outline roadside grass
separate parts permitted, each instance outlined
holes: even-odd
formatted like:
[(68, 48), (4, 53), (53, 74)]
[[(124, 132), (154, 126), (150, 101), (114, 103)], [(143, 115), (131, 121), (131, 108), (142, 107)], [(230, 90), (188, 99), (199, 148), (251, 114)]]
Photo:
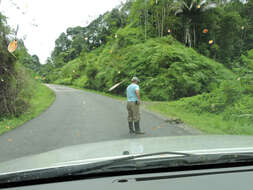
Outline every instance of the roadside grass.
[(18, 117), (5, 118), (0, 121), (0, 135), (4, 133), (22, 125), (26, 122), (34, 118), (49, 107), (54, 101), (55, 99), (55, 95), (53, 91), (46, 86), (40, 83), (36, 83), (36, 85), (34, 85), (34, 93), (30, 101), (30, 105), (27, 111), (25, 112), (17, 118)]
[(238, 121), (224, 120), (223, 117), (222, 113), (220, 114), (203, 113), (199, 114), (193, 111), (188, 111), (176, 101), (172, 102), (148, 102), (146, 106), (149, 110), (159, 113), (164, 116), (169, 117), (177, 118), (181, 120), (186, 124), (195, 128), (198, 129), (204, 133), (209, 134), (220, 134), (225, 135), (223, 134), (238, 135), (253, 135), (253, 125), (248, 121)]

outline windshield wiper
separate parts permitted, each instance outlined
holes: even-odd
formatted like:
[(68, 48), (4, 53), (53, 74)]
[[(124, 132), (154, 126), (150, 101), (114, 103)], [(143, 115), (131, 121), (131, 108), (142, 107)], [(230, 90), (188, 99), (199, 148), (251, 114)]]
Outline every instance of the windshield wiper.
[[(120, 158), (113, 159), (96, 162), (86, 164), (70, 165), (59, 167), (55, 167), (43, 169), (34, 170), (19, 172), (14, 173), (0, 174), (0, 184), (11, 183), (21, 182), (41, 179), (45, 179), (61, 177), (78, 175), (83, 174), (95, 173), (108, 167), (112, 167), (119, 164), (125, 164), (127, 161), (136, 159), (161, 155), (176, 155), (182, 157), (186, 157), (194, 155), (192, 154), (177, 152), (159, 152), (157, 153), (146, 154), (138, 155), (131, 155)], [(131, 167), (130, 164), (129, 167)]]
[[(226, 163), (253, 162), (253, 153), (248, 153), (206, 154), (193, 154), (177, 152), (159, 152), (157, 153), (146, 154), (138, 155), (131, 155), (120, 158), (113, 159), (90, 163), (51, 168), (20, 172), (16, 173), (12, 173), (3, 175), (0, 174), (0, 184), (21, 182), (38, 180), (46, 179), (67, 177), (76, 176), (86, 176), (84, 175), (103, 173), (109, 172), (128, 171), (150, 169), (167, 168), (189, 166), (219, 164)], [(175, 156), (165, 156), (167, 155), (177, 155)], [(144, 159), (137, 159), (139, 158), (146, 158)]]

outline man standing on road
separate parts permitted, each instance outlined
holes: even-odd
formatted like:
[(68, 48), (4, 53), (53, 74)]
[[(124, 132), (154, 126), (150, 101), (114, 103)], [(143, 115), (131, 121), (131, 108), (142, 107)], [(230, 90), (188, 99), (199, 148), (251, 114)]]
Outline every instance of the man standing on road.
[[(140, 81), (137, 77), (133, 77), (131, 81), (132, 82), (127, 88), (127, 102), (128, 118), (129, 128), (130, 134), (144, 134), (144, 132), (141, 132), (140, 127), (140, 89), (138, 85), (138, 84)], [(135, 127), (135, 131), (134, 129)]]

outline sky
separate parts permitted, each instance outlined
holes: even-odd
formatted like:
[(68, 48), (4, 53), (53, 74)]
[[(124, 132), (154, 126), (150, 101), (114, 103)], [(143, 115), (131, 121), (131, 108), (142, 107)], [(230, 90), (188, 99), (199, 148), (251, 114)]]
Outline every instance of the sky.
[(63, 31), (64, 33), (68, 27), (82, 26), (86, 26), (93, 20), (99, 16), (99, 15), (111, 10), (122, 2), (122, 0), (52, 0), (0, 0), (0, 10), (4, 15), (8, 17), (7, 23), (15, 30), (19, 24), (18, 38), (23, 39), (26, 47), (31, 55), (36, 54), (40, 59), (40, 61), (43, 65), (54, 49), (55, 41)]

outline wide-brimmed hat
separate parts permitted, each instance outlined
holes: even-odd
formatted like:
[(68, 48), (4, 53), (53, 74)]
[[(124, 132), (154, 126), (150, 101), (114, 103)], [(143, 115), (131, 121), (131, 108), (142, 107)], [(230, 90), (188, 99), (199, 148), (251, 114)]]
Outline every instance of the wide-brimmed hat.
[(140, 82), (140, 81), (137, 77), (133, 77), (131, 80), (133, 83), (135, 81)]

